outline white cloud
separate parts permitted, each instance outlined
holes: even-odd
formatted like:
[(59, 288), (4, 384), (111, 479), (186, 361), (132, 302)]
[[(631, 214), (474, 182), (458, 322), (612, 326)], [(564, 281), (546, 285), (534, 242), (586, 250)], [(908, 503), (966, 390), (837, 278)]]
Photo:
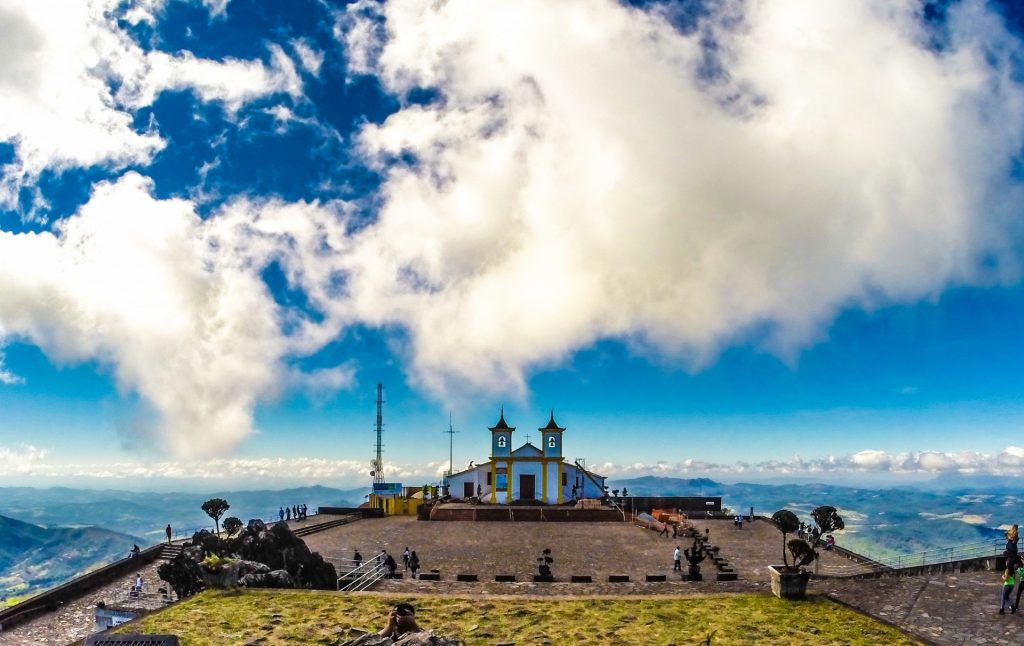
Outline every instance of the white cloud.
[[(967, 2), (950, 10), (951, 42), (942, 53), (928, 49), (916, 1), (726, 3), (731, 22), (712, 14), (695, 34), (681, 34), (659, 16), (608, 1), (427, 3), (397, 0), (379, 6), (359, 2), (338, 20), (339, 36), (348, 48), (350, 70), (373, 72), (399, 97), (415, 87), (433, 88), (441, 99), (429, 105), (409, 104), (381, 124), (366, 124), (359, 139), (366, 162), (385, 172), (379, 222), (361, 233), (349, 264), (354, 308), (369, 323), (398, 323), (411, 330), (411, 370), (422, 385), (448, 395), (470, 388), (523, 391), (526, 375), (602, 338), (623, 338), (643, 350), (695, 368), (711, 360), (724, 345), (755, 330), (767, 332), (764, 345), (784, 355), (813, 342), (841, 308), (931, 299), (948, 285), (1011, 276), (1017, 271), (1007, 226), (1022, 193), (1007, 172), (1024, 139), (1024, 92), (1011, 70), (1022, 48), (980, 2)], [(703, 78), (702, 37), (716, 39), (723, 75)]]
[(291, 42), (292, 47), (299, 58), (303, 69), (314, 76), (319, 76), (320, 70), (324, 60), (324, 53), (314, 48), (310, 42), (305, 40), (297, 39)]
[[(149, 180), (130, 172), (115, 183), (101, 183), (79, 214), (60, 223), (58, 233), (0, 233), (0, 326), (3, 335), (30, 340), (57, 361), (69, 362), (96, 359), (111, 366), (121, 388), (139, 394), (159, 415), (157, 434), (143, 428), (177, 455), (214, 455), (236, 446), (252, 429), (255, 403), (274, 397), (285, 385), (319, 391), (347, 386), (352, 380), (351, 366), (328, 368), (287, 382), (285, 358), (314, 352), (338, 332), (333, 322), (315, 325), (300, 313), (278, 308), (259, 274), (275, 257), (299, 284), (319, 268), (313, 260), (330, 256), (324, 241), (330, 236), (340, 237), (340, 214), (317, 206), (234, 203), (216, 217), (202, 222), (186, 200), (154, 200)], [(326, 286), (328, 276), (315, 275), (316, 280)], [(290, 255), (305, 259), (297, 265)]]
[[(0, 476), (14, 475), (55, 478), (84, 477), (109, 479), (259, 481), (271, 487), (277, 482), (340, 482), (357, 484), (366, 481), (368, 466), (366, 460), (300, 457), (288, 458), (233, 458), (90, 463), (56, 462), (46, 450), (24, 445), (15, 449), (0, 447)], [(887, 478), (906, 476), (932, 476), (938, 471), (926, 462), (922, 464), (917, 458), (933, 452), (912, 452), (890, 456), (888, 461), (874, 460), (869, 467), (855, 457), (868, 452), (860, 452), (846, 456), (818, 457), (809, 460), (769, 461), (754, 464), (706, 462), (689, 458), (674, 462), (666, 461), (622, 463), (611, 461), (587, 465), (592, 471), (616, 480), (649, 475), (669, 477), (718, 477), (730, 479), (814, 479), (856, 482), (870, 475), (880, 475), (870, 482), (881, 483)], [(962, 456), (947, 454), (951, 462), (941, 472), (1024, 476), (1024, 465), (1009, 467), (1000, 463), (997, 456), (978, 453)], [(401, 462), (391, 460), (384, 463), (387, 479), (409, 483), (438, 480), (447, 468), (447, 461)], [(975, 517), (957, 514), (963, 522), (975, 523)], [(801, 507), (794, 502), (789, 507)]]
[(38, 465), (43, 464), (48, 454), (46, 450), (27, 444), (20, 444), (15, 447), (0, 446), (0, 475), (16, 475), (31, 474), (37, 469)]
[(24, 379), (6, 369), (5, 364), (5, 357), (2, 351), (0, 351), (0, 384), (8, 385), (12, 385), (24, 383)]
[[(278, 92), (299, 96), (303, 88), (293, 63), (279, 46), (270, 45), (271, 65), (258, 61), (200, 59), (186, 51), (173, 56), (159, 51), (144, 52), (117, 24), (118, 15), (126, 15), (130, 22), (153, 21), (162, 8), (162, 1), (139, 2), (126, 6), (117, 0), (91, 0), (87, 1), (37, 0), (27, 3), (14, 0), (0, 0), (0, 140), (15, 145), (15, 160), (3, 168), (0, 183), (0, 207), (13, 208), (19, 189), (30, 184), (43, 170), (104, 165), (117, 167), (146, 162), (166, 144), (153, 127), (133, 125), (133, 110), (151, 104), (162, 90), (191, 88), (201, 100), (222, 102), (228, 110), (237, 110), (243, 103)], [(226, 1), (211, 5), (211, 9), (224, 8)], [(112, 82), (120, 86), (114, 94)]]

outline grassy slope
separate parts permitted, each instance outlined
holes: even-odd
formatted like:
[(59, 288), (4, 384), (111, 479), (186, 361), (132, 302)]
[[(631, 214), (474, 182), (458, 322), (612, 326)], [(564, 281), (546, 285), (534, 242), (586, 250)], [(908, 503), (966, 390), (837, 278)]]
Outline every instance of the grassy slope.
[[(902, 633), (821, 597), (792, 604), (767, 595), (744, 594), (701, 597), (563, 598), (557, 600), (519, 597), (481, 597), (472, 599), (447, 596), (425, 596), (411, 600), (416, 606), (421, 626), (446, 636), (461, 637), (468, 644), (489, 644), (506, 641), (530, 644), (702, 644), (712, 632), (714, 645), (763, 643), (780, 644), (919, 644)], [(239, 592), (208, 591), (121, 628), (121, 632), (173, 633), (181, 637), (183, 646), (243, 643), (261, 637), (260, 644), (333, 644), (351, 637), (350, 629), (378, 629), (389, 606), (409, 598), (335, 594), (305, 591), (254, 590)]]

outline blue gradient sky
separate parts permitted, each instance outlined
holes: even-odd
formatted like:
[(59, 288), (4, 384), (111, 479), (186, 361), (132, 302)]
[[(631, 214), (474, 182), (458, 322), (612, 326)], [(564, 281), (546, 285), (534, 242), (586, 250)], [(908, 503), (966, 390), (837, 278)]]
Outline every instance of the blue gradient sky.
[(650, 473), (726, 479), (914, 480), (949, 472), (1021, 474), (1024, 426), (1021, 147), (1024, 143), (1024, 48), (1020, 7), (992, 1), (821, 3), (812, 13), (788, 2), (567, 3), (540, 21), (528, 3), (420, 9), (415, 2), (91, 1), (100, 14), (0, 2), (12, 43), (0, 67), (0, 164), (0, 483), (145, 487), (166, 482), (359, 484), (372, 457), (375, 383), (385, 383), (385, 457), (392, 480), (436, 478), (448, 463), (448, 415), (454, 419), (456, 468), (488, 455), (487, 431), (501, 408), (523, 436), (544, 425), (551, 409), (566, 433), (566, 452), (616, 478)]

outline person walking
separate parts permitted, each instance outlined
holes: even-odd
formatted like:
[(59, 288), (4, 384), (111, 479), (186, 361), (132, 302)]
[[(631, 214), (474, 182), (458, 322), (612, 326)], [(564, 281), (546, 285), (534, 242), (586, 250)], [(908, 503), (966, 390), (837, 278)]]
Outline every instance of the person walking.
[(1024, 590), (1024, 561), (1018, 558), (1017, 562), (1018, 566), (1017, 571), (1017, 588), (1015, 600), (1011, 608), (1011, 614), (1015, 614), (1020, 604), (1021, 595)]
[(412, 551), (409, 558), (409, 568), (411, 571), (411, 575), (414, 580), (418, 578), (417, 574), (420, 568), (420, 561), (415, 551)]
[(403, 557), (404, 568), (406, 571), (410, 569), (410, 550), (407, 545), (403, 553)]
[(361, 565), (363, 558), (357, 548), (354, 552), (353, 559), (356, 569)]
[(681, 559), (682, 555), (680, 547), (679, 548), (678, 544), (674, 551), (673, 557), (674, 563), (674, 571), (681, 571)]
[(1010, 598), (1016, 582), (1017, 570), (1019, 566), (1015, 557), (1013, 560), (1008, 560), (1004, 571), (1001, 578), (1002, 584), (1000, 603), (998, 614), (1005, 614), (1005, 606), (1011, 605), (1011, 613), (1015, 611), (1015, 607), (1010, 602)]
[(168, 524), (165, 529), (165, 533), (166, 535), (167, 541), (170, 545), (171, 542), (172, 536), (172, 528), (170, 524)]

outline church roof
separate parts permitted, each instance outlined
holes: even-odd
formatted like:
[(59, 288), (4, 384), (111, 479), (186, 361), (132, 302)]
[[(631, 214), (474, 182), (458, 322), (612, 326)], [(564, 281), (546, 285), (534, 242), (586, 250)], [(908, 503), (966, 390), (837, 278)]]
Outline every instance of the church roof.
[(529, 442), (527, 442), (513, 452), (511, 456), (518, 457), (528, 455), (537, 456), (543, 453), (540, 449)]
[(510, 427), (505, 420), (502, 409), (500, 418), (496, 425), (488, 430), (494, 431), (497, 430), (505, 430), (514, 431), (516, 427)]
[(539, 430), (552, 430), (563, 431), (566, 429), (563, 427), (559, 427), (555, 421), (553, 414), (553, 410), (552, 409), (550, 419), (548, 424), (544, 427)]

